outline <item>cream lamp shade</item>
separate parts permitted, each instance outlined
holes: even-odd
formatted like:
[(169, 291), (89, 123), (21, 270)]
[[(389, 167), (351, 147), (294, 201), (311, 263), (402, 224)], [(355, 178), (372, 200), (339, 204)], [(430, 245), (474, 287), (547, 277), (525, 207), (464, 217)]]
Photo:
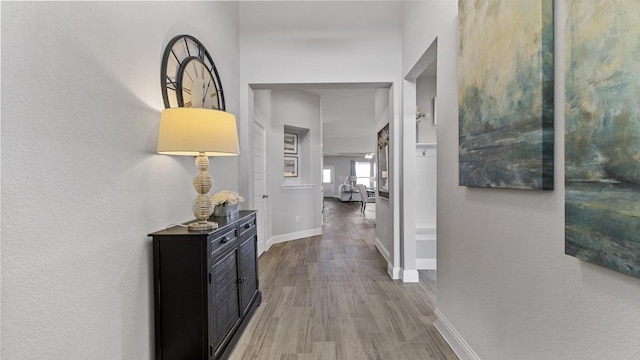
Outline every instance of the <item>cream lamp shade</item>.
[(213, 211), (213, 203), (208, 193), (212, 187), (213, 181), (208, 172), (209, 161), (207, 156), (233, 156), (239, 154), (239, 147), (235, 116), (223, 111), (199, 108), (170, 108), (163, 110), (161, 115), (157, 147), (158, 154), (196, 156), (195, 164), (199, 169), (198, 173), (193, 180), (193, 186), (197, 193), (192, 209), (197, 221), (188, 225), (189, 230), (200, 231), (205, 231), (217, 228), (217, 223), (207, 221)]
[(196, 156), (201, 152), (208, 156), (234, 156), (239, 154), (239, 146), (235, 116), (223, 111), (199, 108), (170, 108), (162, 110), (157, 147), (158, 154)]

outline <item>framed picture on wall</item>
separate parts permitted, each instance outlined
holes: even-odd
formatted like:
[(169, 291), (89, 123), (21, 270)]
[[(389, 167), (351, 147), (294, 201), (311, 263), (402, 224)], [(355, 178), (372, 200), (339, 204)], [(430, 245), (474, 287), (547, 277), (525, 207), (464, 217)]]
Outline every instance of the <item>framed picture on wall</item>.
[(284, 136), (284, 153), (287, 154), (297, 154), (298, 152), (298, 134), (292, 133), (286, 133), (285, 131)]
[(389, 199), (389, 161), (389, 124), (387, 124), (377, 133), (377, 150), (376, 157), (377, 161), (378, 195), (383, 198)]
[(298, 158), (294, 156), (285, 156), (284, 159), (284, 177), (297, 177), (298, 175)]

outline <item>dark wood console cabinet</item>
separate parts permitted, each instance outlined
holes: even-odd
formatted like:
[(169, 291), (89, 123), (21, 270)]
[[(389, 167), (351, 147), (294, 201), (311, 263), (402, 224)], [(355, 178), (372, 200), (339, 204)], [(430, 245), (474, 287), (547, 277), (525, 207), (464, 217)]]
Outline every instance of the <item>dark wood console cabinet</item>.
[(211, 360), (227, 358), (249, 320), (261, 302), (258, 280), (256, 218), (256, 211), (241, 211), (229, 217), (212, 217), (218, 224), (218, 229), (207, 232), (188, 231), (185, 227), (177, 226), (150, 234), (153, 240), (156, 360), (193, 359)]

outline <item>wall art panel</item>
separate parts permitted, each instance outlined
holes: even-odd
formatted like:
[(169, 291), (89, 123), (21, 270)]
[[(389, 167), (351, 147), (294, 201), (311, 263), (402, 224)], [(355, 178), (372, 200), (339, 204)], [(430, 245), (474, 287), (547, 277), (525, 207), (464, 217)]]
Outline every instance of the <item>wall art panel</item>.
[(459, 33), (458, 65), (459, 99), (459, 181), (461, 186), (549, 190), (553, 188), (553, 0), (459, 0)]
[(636, 0), (567, 0), (565, 88), (566, 99), (565, 118), (565, 253), (627, 274), (640, 277), (640, 1)]

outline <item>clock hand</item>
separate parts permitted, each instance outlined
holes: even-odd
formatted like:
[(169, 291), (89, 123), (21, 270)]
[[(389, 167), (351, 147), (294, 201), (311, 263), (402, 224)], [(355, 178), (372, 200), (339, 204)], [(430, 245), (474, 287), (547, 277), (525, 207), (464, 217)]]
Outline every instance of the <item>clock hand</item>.
[(206, 96), (209, 90), (211, 82), (211, 79), (209, 79), (209, 81), (207, 83), (205, 91), (203, 93), (203, 105), (205, 102)]
[(206, 104), (206, 97), (208, 89), (208, 86), (205, 85), (205, 79), (204, 79), (206, 71), (205, 72), (206, 69), (204, 63), (200, 62), (200, 68), (202, 72), (202, 91), (203, 89), (201, 103), (202, 103), (204, 107)]

